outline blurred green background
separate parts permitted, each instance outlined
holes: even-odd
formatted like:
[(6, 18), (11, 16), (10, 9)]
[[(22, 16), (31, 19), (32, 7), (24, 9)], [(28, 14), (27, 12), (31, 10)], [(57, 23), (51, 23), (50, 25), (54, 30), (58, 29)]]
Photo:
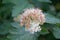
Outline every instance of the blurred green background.
[[(0, 40), (60, 40), (60, 0), (0, 0)], [(21, 28), (18, 22), (14, 22), (13, 18), (18, 16), (18, 15), (22, 13), (25, 8), (37, 8), (42, 9), (44, 14), (45, 14), (46, 18), (46, 23), (45, 21), (44, 25), (41, 26), (42, 28), (41, 32), (39, 32), (35, 34), (34, 35), (30, 34), (29, 33), (24, 31), (24, 27)]]

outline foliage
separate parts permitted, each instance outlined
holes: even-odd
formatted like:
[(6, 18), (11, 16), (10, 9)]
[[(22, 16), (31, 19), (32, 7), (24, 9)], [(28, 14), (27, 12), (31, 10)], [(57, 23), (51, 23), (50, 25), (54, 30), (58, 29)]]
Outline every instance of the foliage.
[[(57, 5), (57, 3), (52, 0), (0, 0), (0, 40), (56, 40), (60, 39), (60, 14), (59, 16), (60, 12), (55, 11), (57, 10), (54, 5), (56, 4)], [(46, 23), (44, 25), (40, 25), (43, 27), (42, 28), (41, 32), (38, 32), (33, 35), (25, 31), (24, 32), (24, 27), (20, 27), (20, 26), (18, 22), (14, 22), (13, 19), (13, 18), (17, 16), (22, 12), (24, 12), (22, 11), (26, 8), (33, 8), (33, 7), (42, 9), (44, 14), (45, 14), (46, 18)], [(56, 6), (56, 7), (57, 7), (58, 6)]]

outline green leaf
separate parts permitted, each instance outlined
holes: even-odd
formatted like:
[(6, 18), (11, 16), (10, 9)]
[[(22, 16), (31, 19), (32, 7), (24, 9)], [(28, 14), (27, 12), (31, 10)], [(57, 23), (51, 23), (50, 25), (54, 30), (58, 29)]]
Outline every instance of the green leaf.
[(5, 34), (9, 33), (9, 31), (12, 27), (10, 23), (11, 22), (5, 21), (4, 20), (3, 24), (0, 25), (0, 35), (7, 35)]
[(13, 6), (12, 16), (14, 17), (18, 15), (26, 8), (32, 8), (34, 6), (30, 4), (29, 4), (27, 0), (11, 0), (9, 1), (15, 4), (14, 8)]
[(39, 0), (37, 1), (44, 2), (51, 3), (51, 1), (49, 0)]
[(26, 0), (4, 0), (3, 3), (10, 3), (10, 2), (16, 5), (14, 6), (12, 12), (12, 16), (14, 17), (20, 14), (24, 9), (28, 8), (32, 8), (34, 6), (31, 4)]
[(6, 38), (2, 38), (4, 37), (0, 38), (0, 40), (9, 40), (5, 37)]
[(4, 21), (6, 19), (11, 19), (12, 18), (11, 15), (12, 8), (14, 4), (10, 3), (5, 3), (5, 5), (4, 3), (2, 7), (0, 7), (0, 22)]
[(3, 12), (7, 11), (7, 10), (12, 8), (14, 4), (12, 3), (5, 3), (5, 5), (4, 3), (2, 7), (0, 7), (0, 13)]
[(45, 13), (46, 21), (46, 23), (57, 24), (55, 23), (60, 23), (60, 19), (59, 19), (52, 15), (47, 13)]
[(54, 27), (52, 32), (55, 38), (60, 39), (60, 28), (58, 27)]
[(53, 34), (55, 38), (60, 39), (60, 29), (56, 24), (52, 24), (46, 23), (42, 26), (48, 29), (51, 33), (49, 34), (53, 33)]
[(8, 35), (7, 38), (9, 38), (11, 40), (36, 40), (36, 36), (34, 39), (34, 36), (30, 34), (26, 33), (22, 35), (16, 34), (18, 35), (14, 34)]
[(55, 7), (53, 5), (49, 5), (49, 10), (47, 10), (47, 12), (55, 16), (57, 15)]
[(36, 36), (40, 34), (32, 34), (24, 30), (26, 29), (24, 27), (20, 27), (19, 23), (15, 22), (14, 22), (10, 24), (13, 24), (11, 25), (17, 28), (15, 29), (13, 29), (9, 31), (10, 33), (7, 37), (8, 39), (13, 40), (36, 40), (38, 36)]
[(60, 17), (60, 12), (56, 14), (59, 19)]
[(60, 27), (60, 23), (56, 23), (56, 25)]
[(46, 28), (42, 27), (42, 29), (40, 33), (41, 35), (45, 35), (49, 33), (49, 32)]
[[(50, 4), (46, 2), (41, 2), (37, 0), (30, 0), (29, 2), (31, 3), (36, 7), (41, 9), (45, 11), (48, 11), (49, 9)], [(44, 0), (44, 1), (45, 1), (46, 0)]]

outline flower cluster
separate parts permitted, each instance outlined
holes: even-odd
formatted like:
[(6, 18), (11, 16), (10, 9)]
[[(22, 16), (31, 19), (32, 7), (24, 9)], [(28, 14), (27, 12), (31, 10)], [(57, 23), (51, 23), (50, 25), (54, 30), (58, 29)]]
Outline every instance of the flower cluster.
[(42, 30), (41, 29), (39, 25), (43, 25), (43, 24), (45, 21), (45, 15), (41, 12), (43, 11), (37, 8), (31, 8), (29, 9), (25, 9), (23, 13), (21, 14), (19, 20), (20, 18), (20, 22), (21, 26), (25, 25), (25, 28), (26, 30), (31, 32), (32, 33)]

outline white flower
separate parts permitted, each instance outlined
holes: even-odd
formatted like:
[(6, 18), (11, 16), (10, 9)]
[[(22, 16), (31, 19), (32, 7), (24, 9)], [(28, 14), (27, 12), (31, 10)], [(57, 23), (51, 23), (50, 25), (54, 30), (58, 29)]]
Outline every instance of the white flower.
[(26, 31), (28, 31), (33, 34), (36, 32), (37, 32), (41, 31), (41, 27), (39, 26), (39, 22), (31, 22), (30, 25), (31, 25), (30, 28), (27, 29), (25, 28)]
[(37, 8), (31, 8), (29, 9), (25, 9), (23, 13), (19, 15), (17, 21), (19, 19), (20, 24), (21, 26), (25, 25), (25, 30), (30, 32), (31, 33), (37, 32), (41, 30), (41, 27), (38, 25), (43, 25), (45, 22), (45, 16), (41, 10)]

